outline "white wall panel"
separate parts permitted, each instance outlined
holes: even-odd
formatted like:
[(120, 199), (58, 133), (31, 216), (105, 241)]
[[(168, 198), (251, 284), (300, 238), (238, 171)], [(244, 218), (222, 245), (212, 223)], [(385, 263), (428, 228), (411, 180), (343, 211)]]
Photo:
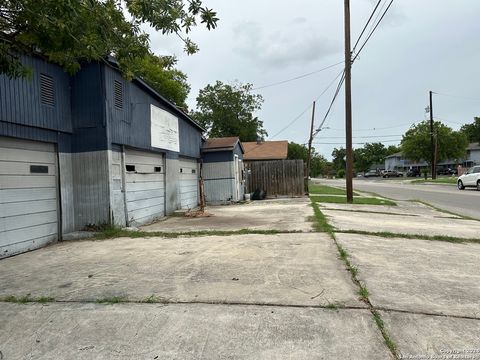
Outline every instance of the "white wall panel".
[(180, 174), (179, 178), (180, 182), (179, 191), (180, 205), (182, 209), (193, 209), (198, 207), (198, 164), (196, 159), (194, 160), (190, 159), (180, 158), (179, 161)]

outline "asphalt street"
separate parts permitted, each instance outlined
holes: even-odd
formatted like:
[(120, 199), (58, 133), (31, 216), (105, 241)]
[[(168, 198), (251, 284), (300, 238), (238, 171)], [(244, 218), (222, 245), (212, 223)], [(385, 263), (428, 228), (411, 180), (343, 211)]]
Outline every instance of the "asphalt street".
[[(457, 213), (462, 215), (480, 219), (480, 192), (473, 189), (458, 190), (455, 185), (417, 184), (411, 184), (409, 180), (385, 179), (354, 179), (354, 190), (373, 192), (386, 197), (397, 200), (420, 200), (442, 209)], [(339, 179), (337, 180), (321, 180), (323, 182), (338, 186), (345, 186), (345, 179)]]

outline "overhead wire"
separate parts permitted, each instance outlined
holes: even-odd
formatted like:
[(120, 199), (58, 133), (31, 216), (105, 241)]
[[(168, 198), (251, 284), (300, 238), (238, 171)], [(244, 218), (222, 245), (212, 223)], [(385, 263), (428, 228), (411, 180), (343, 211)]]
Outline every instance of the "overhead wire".
[(288, 79), (268, 84), (252, 88), (252, 90), (258, 90), (283, 84), (293, 81), (301, 79), (318, 73), (329, 69), (344, 63), (344, 61), (341, 61), (318, 70), (314, 71), (301, 75)]

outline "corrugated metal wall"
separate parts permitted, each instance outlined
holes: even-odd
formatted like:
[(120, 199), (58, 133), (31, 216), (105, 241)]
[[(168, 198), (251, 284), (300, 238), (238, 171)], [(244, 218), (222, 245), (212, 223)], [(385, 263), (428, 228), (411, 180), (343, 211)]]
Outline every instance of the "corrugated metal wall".
[(234, 184), (233, 161), (229, 161), (227, 162), (218, 162), (204, 163), (202, 167), (202, 175), (204, 182), (206, 202), (212, 203), (219, 202), (234, 201)]
[[(112, 143), (122, 144), (140, 149), (151, 150), (150, 113), (150, 105), (152, 104), (165, 110), (173, 114), (179, 118), (180, 155), (196, 158), (200, 158), (200, 151), (202, 139), (202, 133), (200, 129), (195, 126), (179, 112), (172, 111), (171, 107), (153, 96), (148, 92), (135, 83), (126, 81), (117, 71), (105, 66), (105, 79), (106, 111), (110, 134)], [(121, 82), (123, 86), (124, 100), (124, 105), (122, 110), (117, 109), (114, 105), (114, 85), (115, 81)]]

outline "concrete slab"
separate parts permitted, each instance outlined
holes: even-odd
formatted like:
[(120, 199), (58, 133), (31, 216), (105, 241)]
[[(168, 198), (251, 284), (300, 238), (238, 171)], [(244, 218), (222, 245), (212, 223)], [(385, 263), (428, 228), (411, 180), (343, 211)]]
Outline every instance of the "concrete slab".
[[(338, 230), (351, 230), (375, 232), (390, 232), (400, 234), (445, 235), (462, 238), (480, 239), (480, 221), (460, 219), (456, 219), (449, 217), (445, 214), (432, 209), (422, 214), (416, 213), (408, 208), (377, 206), (378, 205), (364, 206), (350, 205), (343, 208), (344, 209), (368, 211), (370, 212), (337, 211), (341, 207), (333, 207), (332, 204), (323, 204), (322, 212), (328, 217), (330, 223)], [(385, 212), (400, 214), (404, 210), (405, 215), (382, 214)], [(417, 216), (410, 216), (407, 214), (413, 214)]]
[(33, 358), (38, 359), (227, 359), (349, 359), (381, 360), (389, 359), (389, 354), (369, 312), (365, 310), (335, 310), (304, 308), (286, 308), (258, 306), (234, 306), (193, 304), (160, 306), (156, 305), (121, 305), (105, 306), (93, 304), (52, 304), (47, 306), (7, 304), (0, 309), (0, 338), (1, 350), (5, 359)]
[(171, 217), (147, 226), (142, 227), (141, 230), (146, 231), (181, 232), (192, 231), (215, 230), (224, 230), (229, 231), (245, 229), (289, 231), (298, 231), (309, 232), (313, 230), (312, 222), (308, 219), (314, 214), (308, 198), (286, 198), (273, 200), (255, 201), (246, 204), (215, 206), (209, 206), (206, 210), (210, 217), (199, 217), (195, 218), (183, 217)]
[(459, 318), (433, 316), (390, 312), (381, 312), (382, 317), (389, 333), (396, 344), (402, 359), (463, 359), (476, 360), (480, 359), (480, 320)]
[(22, 296), (29, 294), (34, 297), (46, 296), (65, 301), (92, 301), (108, 297), (123, 297), (132, 301), (142, 301), (153, 295), (173, 302), (216, 302), (295, 305), (326, 305), (337, 302), (350, 306), (364, 306), (357, 298), (356, 289), (347, 272), (337, 258), (337, 251), (330, 237), (320, 233), (301, 234), (218, 236), (169, 239), (156, 237), (144, 239), (121, 238), (112, 240), (61, 243), (36, 251), (5, 259), (0, 262), (0, 296)]
[(443, 242), (394, 238), (390, 239), (384, 239), (380, 237), (351, 234), (337, 234), (337, 239), (350, 255), (352, 263), (358, 267), (360, 280), (365, 282), (370, 293), (370, 301), (376, 307), (417, 312), (480, 318), (480, 244), (458, 244)]

